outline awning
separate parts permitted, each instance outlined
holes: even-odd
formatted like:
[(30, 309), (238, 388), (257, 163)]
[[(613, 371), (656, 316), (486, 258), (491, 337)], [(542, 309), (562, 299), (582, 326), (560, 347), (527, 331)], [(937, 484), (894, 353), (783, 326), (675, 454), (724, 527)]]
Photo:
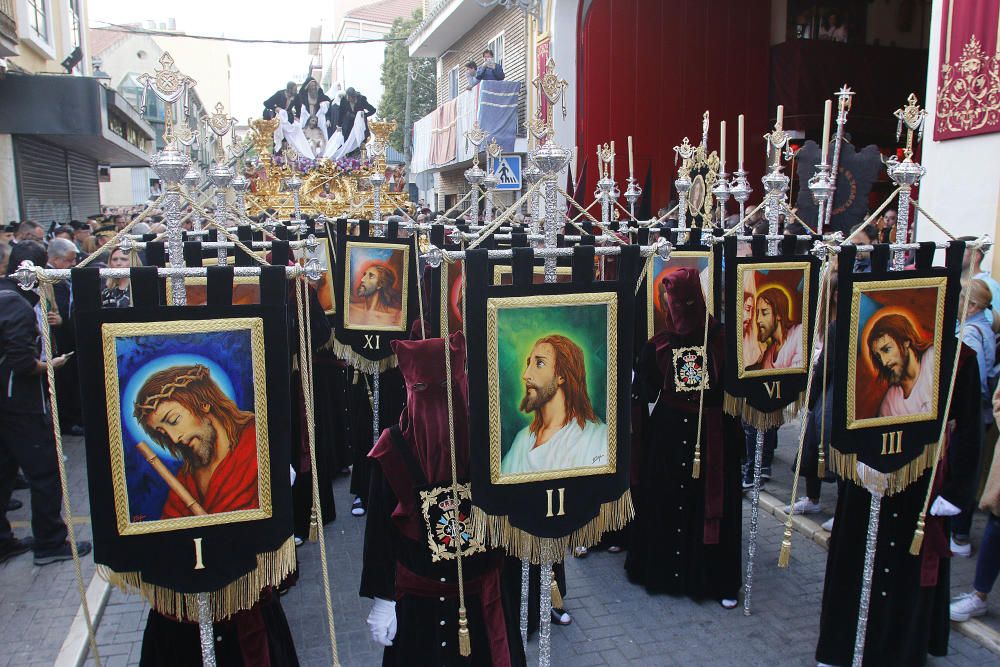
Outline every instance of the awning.
[(95, 78), (57, 75), (21, 75), (10, 73), (0, 81), (0, 133), (33, 136), (92, 158), (99, 163), (115, 167), (136, 167), (149, 166), (149, 156), (138, 144), (145, 147), (155, 138), (152, 128), (135, 109), (113, 90), (105, 88)]

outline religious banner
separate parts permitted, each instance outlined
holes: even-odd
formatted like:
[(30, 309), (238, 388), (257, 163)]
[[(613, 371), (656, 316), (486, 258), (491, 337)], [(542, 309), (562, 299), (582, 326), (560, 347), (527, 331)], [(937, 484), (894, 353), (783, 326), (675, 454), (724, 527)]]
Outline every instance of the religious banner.
[[(334, 256), (329, 234), (317, 235), (318, 244), (316, 251), (316, 257), (323, 273), (319, 280), (313, 283), (320, 304), (326, 315), (332, 315), (336, 313), (335, 300), (335, 272), (332, 260)], [(294, 260), (302, 266), (310, 257), (309, 250), (305, 248), (297, 248), (292, 251)]]
[[(836, 186), (828, 227), (823, 229), (825, 233), (840, 231), (847, 235), (856, 224), (863, 221), (869, 209), (869, 195), (883, 167), (882, 156), (877, 146), (869, 145), (859, 151), (846, 139), (841, 145)], [(800, 183), (807, 184), (814, 175), (821, 158), (821, 147), (810, 139), (796, 152), (797, 172)], [(818, 207), (808, 187), (800, 187), (796, 204), (796, 215), (814, 231), (818, 231), (817, 226)]]
[(415, 249), (411, 239), (398, 237), (398, 224), (391, 223), (385, 226), (386, 236), (373, 236), (368, 222), (362, 220), (358, 226), (358, 235), (348, 235), (347, 220), (339, 220), (337, 224), (334, 303), (335, 354), (363, 372), (372, 373), (395, 366), (390, 341), (401, 338), (408, 338), (412, 323), (419, 317), (416, 289), (410, 289), (416, 273)]
[(554, 540), (560, 547), (547, 558), (558, 560), (566, 547), (593, 545), (604, 532), (622, 527), (633, 515), (628, 476), (633, 323), (639, 246), (625, 246), (620, 261), (620, 279), (595, 282), (593, 270), (594, 247), (582, 246), (575, 249), (570, 283), (535, 283), (533, 252), (518, 253), (514, 258), (511, 285), (491, 285), (486, 250), (469, 251), (466, 263), (468, 329), (484, 333), (469, 339), (471, 463), (473, 533), (525, 560), (542, 561), (541, 539)]
[(752, 257), (737, 257), (737, 238), (727, 236), (725, 246), (726, 282), (726, 310), (725, 319), (727, 358), (735, 362), (726, 364), (726, 392), (724, 407), (726, 412), (761, 430), (779, 426), (804, 406), (818, 288), (819, 260), (810, 254), (795, 254), (795, 237), (784, 239), (779, 256), (766, 256), (763, 236), (755, 240)]
[(255, 604), (263, 588), (278, 585), (295, 567), (290, 486), (288, 482), (290, 423), (287, 324), (287, 286), (283, 267), (265, 267), (260, 278), (260, 304), (233, 305), (232, 269), (218, 268), (207, 277), (207, 302), (200, 306), (160, 306), (155, 268), (132, 269), (133, 307), (114, 309), (101, 308), (98, 270), (74, 268), (72, 279), (87, 447), (87, 460), (95, 560), (103, 576), (125, 590), (138, 591), (160, 612), (189, 621), (198, 620), (196, 593), (211, 592), (213, 616), (218, 621)]
[[(437, 267), (426, 266), (423, 283), (428, 307), (427, 323), (430, 327), (429, 336), (440, 337), (443, 331), (464, 331), (464, 321), (463, 264), (459, 262), (445, 263)], [(437, 248), (453, 251), (461, 250), (461, 245), (446, 240), (444, 224), (433, 224), (430, 233), (430, 244)], [(467, 227), (459, 224), (458, 229), (463, 232)]]
[(710, 314), (718, 320), (721, 308), (722, 268), (722, 244), (705, 245), (702, 241), (702, 230), (698, 228), (682, 234), (684, 243), (678, 243), (678, 229), (663, 233), (674, 244), (669, 259), (663, 259), (658, 255), (654, 255), (644, 287), (640, 290), (643, 296), (641, 300), (645, 307), (644, 340), (651, 338), (664, 328), (667, 299), (664, 280), (672, 273), (682, 268), (693, 268), (699, 273), (703, 294)]
[(1000, 0), (980, 0), (973, 2), (954, 0), (945, 0), (941, 9), (940, 70), (938, 75), (934, 119), (934, 139), (940, 141), (1000, 131)]
[(956, 327), (964, 243), (951, 242), (945, 267), (933, 267), (934, 244), (921, 244), (914, 270), (887, 271), (888, 246), (876, 246), (871, 272), (856, 273), (848, 268), (854, 266), (856, 248), (848, 246), (841, 251), (840, 265), (833, 409), (833, 427), (830, 459), (832, 470), (841, 477), (863, 485), (858, 463), (889, 476), (889, 494), (903, 490), (933, 465), (957, 346)]

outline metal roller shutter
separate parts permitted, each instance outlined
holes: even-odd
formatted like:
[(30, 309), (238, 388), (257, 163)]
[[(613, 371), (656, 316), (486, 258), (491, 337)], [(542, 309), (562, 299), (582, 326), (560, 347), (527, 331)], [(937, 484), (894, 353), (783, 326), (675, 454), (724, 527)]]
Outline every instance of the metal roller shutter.
[[(100, 212), (100, 197), (98, 175), (98, 165), (96, 161), (83, 155), (68, 150), (67, 157), (69, 168), (69, 177), (71, 200), (71, 219), (83, 220)], [(69, 222), (68, 218), (62, 222)]]
[(54, 220), (61, 223), (70, 221), (71, 200), (66, 158), (66, 153), (63, 149), (38, 140), (22, 136), (15, 136), (14, 141), (21, 214), (22, 219), (31, 219), (44, 225)]

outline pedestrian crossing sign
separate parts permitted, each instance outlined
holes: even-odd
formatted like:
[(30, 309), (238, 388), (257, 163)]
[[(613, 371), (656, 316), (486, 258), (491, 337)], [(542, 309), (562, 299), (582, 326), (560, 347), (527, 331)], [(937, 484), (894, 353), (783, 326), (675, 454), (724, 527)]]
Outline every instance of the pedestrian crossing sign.
[(496, 190), (501, 191), (518, 191), (522, 189), (521, 178), (521, 169), (522, 159), (520, 155), (503, 155), (500, 159), (495, 161), (494, 173), (497, 178), (497, 183)]

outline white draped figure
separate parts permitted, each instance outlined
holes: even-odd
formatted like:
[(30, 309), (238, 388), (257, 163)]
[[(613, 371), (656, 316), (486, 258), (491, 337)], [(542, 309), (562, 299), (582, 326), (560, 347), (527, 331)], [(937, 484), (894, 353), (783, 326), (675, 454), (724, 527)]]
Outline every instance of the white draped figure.
[(367, 126), (365, 114), (364, 110), (359, 110), (356, 116), (354, 125), (350, 134), (347, 139), (342, 141), (342, 143), (337, 141), (337, 137), (342, 137), (342, 132), (335, 132), (333, 138), (328, 142), (324, 157), (327, 157), (335, 161), (351, 153), (360, 147), (364, 143)]
[[(287, 112), (280, 109), (276, 112), (279, 119), (279, 126), (282, 131), (284, 140), (301, 156), (306, 157), (313, 157), (314, 155), (309, 143), (304, 134), (301, 118), (293, 122), (289, 122)], [(280, 150), (280, 143), (276, 145), (276, 150)]]

